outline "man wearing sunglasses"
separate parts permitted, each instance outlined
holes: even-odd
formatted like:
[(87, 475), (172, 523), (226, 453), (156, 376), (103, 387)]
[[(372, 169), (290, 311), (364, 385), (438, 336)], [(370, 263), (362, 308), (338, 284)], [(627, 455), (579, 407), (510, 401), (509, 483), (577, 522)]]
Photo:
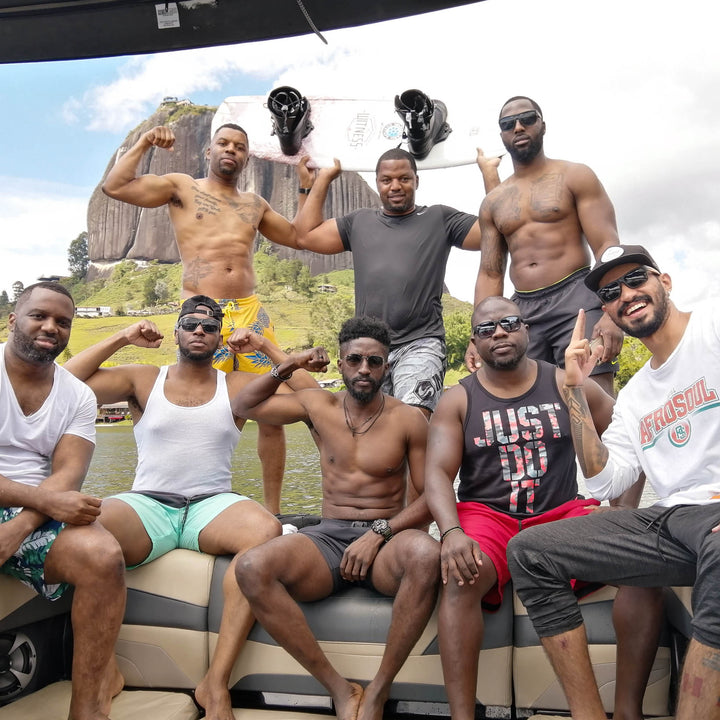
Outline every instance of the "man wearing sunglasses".
[[(330, 184), (341, 172), (340, 166), (321, 169), (305, 204), (295, 219), (300, 247), (317, 253), (330, 254), (351, 251), (353, 255), (355, 286), (355, 314), (380, 318), (391, 327), (390, 369), (383, 388), (385, 392), (419, 408), (429, 417), (442, 394), (446, 367), (446, 352), (441, 300), (447, 261), (452, 246), (472, 251), (480, 249), (480, 235), (477, 217), (443, 205), (416, 206), (415, 195), (419, 182), (415, 158), (406, 150), (395, 148), (381, 154), (376, 167), (376, 185), (382, 207), (361, 209), (342, 217), (324, 220), (323, 208)], [(478, 151), (478, 164), (482, 172), (486, 191), (500, 184), (496, 169), (500, 158), (485, 158), (482, 151)], [(313, 184), (304, 178), (309, 172), (304, 161), (298, 167), (301, 185)]]
[[(222, 308), (210, 298), (199, 294), (183, 302), (173, 336), (179, 351), (177, 364), (161, 367), (138, 364), (101, 368), (101, 364), (127, 345), (150, 348), (159, 347), (163, 337), (153, 323), (143, 320), (82, 351), (66, 363), (65, 368), (90, 386), (100, 404), (128, 401), (138, 452), (138, 462), (132, 490), (103, 500), (101, 522), (119, 540), (128, 568), (145, 564), (179, 546), (208, 553), (236, 555), (281, 533), (279, 521), (257, 502), (232, 492), (231, 458), (246, 420), (232, 414), (229, 399), (255, 376), (244, 371), (225, 373), (212, 367), (213, 357), (221, 342)], [(231, 668), (254, 619), (234, 580), (224, 583), (224, 604), (218, 643), (207, 674), (196, 690), (195, 698), (212, 720), (232, 720), (228, 684)], [(252, 349), (266, 353), (276, 363), (288, 357), (265, 338), (246, 330), (237, 330), (227, 341), (232, 351), (245, 352)], [(318, 387), (313, 378), (302, 370), (291, 381), (293, 388)], [(319, 351), (312, 356), (316, 370), (324, 368), (327, 359)], [(235, 559), (227, 572), (233, 578)]]
[[(565, 372), (550, 363), (528, 358), (529, 332), (517, 305), (504, 297), (490, 297), (478, 304), (472, 316), (472, 341), (482, 362), (479, 369), (444, 394), (430, 423), (426, 469), (426, 500), (441, 533), (441, 569), (442, 585), (439, 618), (439, 642), (445, 682), (453, 720), (474, 720), (478, 663), (484, 627), (481, 609), (497, 610), (510, 577), (505, 551), (509, 539), (530, 527), (592, 512), (599, 502), (578, 498), (577, 473), (568, 407), (560, 392)], [(653, 637), (649, 640), (648, 652), (638, 662), (636, 635), (660, 622), (661, 595), (656, 591), (621, 590), (615, 612), (634, 630), (631, 639), (619, 629), (617, 707), (632, 708), (640, 719), (644, 690), (657, 647)], [(612, 416), (613, 399), (595, 383), (588, 383), (588, 401), (593, 425), (602, 433)], [(617, 502), (636, 505), (642, 486), (638, 487)], [(453, 483), (459, 471), (460, 482), (456, 498)]]
[[(613, 360), (622, 348), (622, 332), (602, 313), (598, 299), (582, 284), (591, 264), (591, 253), (597, 259), (605, 247), (619, 243), (613, 205), (592, 169), (584, 165), (545, 157), (543, 145), (546, 126), (539, 105), (529, 98), (520, 96), (509, 99), (501, 109), (499, 119), (501, 139), (512, 159), (514, 173), (484, 198), (480, 211), (480, 227), (482, 235), (481, 261), (475, 289), (475, 305), (486, 297), (503, 295), (505, 273), (509, 255), (511, 280), (515, 289), (513, 298), (532, 331), (528, 353), (531, 358), (542, 359), (562, 367), (578, 308), (587, 312), (589, 337), (600, 338), (604, 348), (593, 376), (609, 394), (613, 394)], [(473, 372), (477, 366), (477, 353), (470, 343), (466, 357), (467, 367)]]
[(508, 554), (513, 580), (565, 690), (574, 719), (597, 720), (605, 719), (588, 660), (584, 627), (573, 596), (562, 577), (576, 577), (608, 584), (620, 579), (630, 585), (694, 586), (692, 633), (680, 683), (676, 720), (720, 719), (720, 611), (717, 600), (720, 583), (720, 367), (720, 324), (716, 301), (690, 313), (679, 310), (670, 298), (671, 280), (642, 246), (623, 245), (607, 249), (584, 282), (601, 298), (605, 311), (622, 330), (640, 339), (653, 355), (620, 392), (611, 423), (601, 439), (590, 421), (588, 405), (590, 386), (587, 379), (598, 355), (584, 338), (584, 314), (579, 314), (567, 354), (563, 393), (570, 408), (573, 438), (588, 490), (600, 500), (625, 491), (643, 471), (659, 499), (653, 506), (563, 521), (548, 527), (528, 529), (509, 544)]
[[(347, 389), (337, 393), (312, 389), (282, 396), (274, 394), (282, 377), (291, 374), (297, 366), (293, 356), (278, 366), (278, 376), (258, 377), (233, 398), (233, 410), (240, 415), (275, 423), (306, 422), (320, 451), (323, 496), (322, 523), (272, 540), (252, 550), (237, 563), (237, 579), (259, 623), (326, 688), (333, 699), (339, 720), (381, 720), (392, 682), (418, 640), (434, 608), (439, 574), (439, 546), (427, 533), (420, 529), (430, 521), (423, 496), (406, 505), (406, 497), (422, 496), (427, 427), (427, 420), (417, 409), (383, 393), (381, 386), (388, 370), (389, 328), (381, 321), (370, 318), (353, 318), (344, 324), (339, 335), (340, 354), (338, 363)], [(395, 597), (385, 651), (376, 675), (364, 689), (341, 676), (328, 660), (315, 639), (297, 603), (321, 599), (350, 584), (366, 585), (385, 595)]]
[[(169, 126), (157, 126), (141, 134), (135, 145), (120, 156), (105, 178), (101, 189), (107, 196), (144, 208), (167, 206), (183, 267), (183, 298), (203, 294), (216, 299), (225, 311), (223, 337), (226, 341), (235, 328), (249, 327), (275, 344), (274, 328), (267, 312), (255, 294), (255, 274), (253, 266), (253, 245), (257, 231), (274, 243), (297, 248), (295, 228), (288, 220), (272, 209), (266, 200), (252, 192), (240, 192), (238, 183), (249, 158), (249, 140), (243, 128), (229, 122), (216, 130), (206, 151), (208, 177), (197, 179), (183, 172), (171, 172), (161, 175), (150, 173), (135, 176), (142, 162), (149, 163), (155, 149), (174, 151), (175, 135)], [(285, 458), (285, 436), (282, 428), (260, 425), (258, 429), (258, 452), (263, 468), (264, 503), (271, 512), (279, 514)], [(216, 353), (215, 367), (226, 372), (237, 370), (258, 373), (270, 372), (272, 362), (261, 352), (234, 353), (221, 343)], [(160, 162), (167, 168), (183, 160), (182, 152), (168, 152)], [(298, 202), (302, 206), (308, 191), (306, 186), (299, 191)]]

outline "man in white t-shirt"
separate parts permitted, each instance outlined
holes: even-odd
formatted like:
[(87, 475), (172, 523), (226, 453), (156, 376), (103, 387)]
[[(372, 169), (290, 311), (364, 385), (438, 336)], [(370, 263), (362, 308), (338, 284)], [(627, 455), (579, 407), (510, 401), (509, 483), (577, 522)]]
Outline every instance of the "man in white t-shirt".
[(99, 720), (108, 716), (112, 697), (122, 689), (123, 679), (115, 663), (114, 646), (123, 617), (126, 595), (122, 554), (116, 539), (97, 522), (101, 500), (80, 492), (94, 449), (96, 408), (94, 395), (86, 386), (53, 361), (67, 346), (76, 305), (67, 290), (57, 283), (40, 282), (23, 290), (9, 319), (9, 340), (0, 347), (0, 572), (15, 577), (51, 601), (59, 598), (69, 585), (74, 586), (72, 617), (74, 646), (72, 670), (72, 694), (69, 716), (75, 720)]
[(669, 298), (672, 282), (642, 246), (620, 245), (606, 250), (584, 281), (599, 296), (605, 312), (627, 334), (639, 338), (654, 355), (618, 395), (611, 423), (600, 439), (591, 421), (584, 385), (602, 350), (591, 351), (584, 334), (584, 316), (581, 310), (566, 355), (566, 371), (563, 392), (569, 407), (575, 447), (590, 493), (600, 500), (620, 494), (644, 472), (659, 499), (653, 507), (618, 511), (561, 521), (522, 532), (508, 545), (508, 559), (515, 587), (530, 616), (565, 690), (573, 718), (584, 720), (605, 720), (588, 656), (584, 627), (568, 578), (642, 586), (694, 586), (692, 633), (680, 684), (676, 720), (720, 719), (720, 611), (717, 600), (720, 581), (720, 418), (720, 315), (715, 301), (692, 313), (680, 311)]

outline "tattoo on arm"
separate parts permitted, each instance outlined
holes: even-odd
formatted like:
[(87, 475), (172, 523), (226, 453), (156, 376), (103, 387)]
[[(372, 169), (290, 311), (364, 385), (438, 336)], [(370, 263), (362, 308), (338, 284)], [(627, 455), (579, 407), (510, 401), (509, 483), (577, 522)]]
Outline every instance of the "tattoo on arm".
[(607, 464), (608, 452), (596, 432), (592, 416), (583, 389), (579, 387), (563, 387), (563, 394), (568, 407), (573, 444), (584, 475), (590, 477), (596, 475)]

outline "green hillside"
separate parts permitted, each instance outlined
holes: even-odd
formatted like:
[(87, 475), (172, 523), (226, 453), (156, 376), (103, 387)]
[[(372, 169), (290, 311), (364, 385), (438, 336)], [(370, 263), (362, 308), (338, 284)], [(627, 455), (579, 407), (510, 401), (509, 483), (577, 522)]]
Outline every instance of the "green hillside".
[[(181, 266), (151, 262), (138, 265), (131, 261), (123, 261), (116, 266), (110, 278), (88, 282), (63, 279), (63, 283), (71, 290), (78, 306), (110, 306), (114, 316), (101, 318), (75, 318), (67, 351), (70, 356), (138, 320), (136, 314), (155, 323), (166, 337), (157, 350), (127, 347), (116, 353), (107, 365), (133, 363), (166, 364), (174, 362), (176, 358), (173, 329), (180, 303)], [(262, 245), (255, 258), (259, 295), (273, 320), (279, 345), (286, 350), (300, 349), (314, 345), (325, 345), (334, 361), (337, 354), (336, 339), (340, 324), (354, 312), (354, 287), (352, 270), (337, 271), (311, 278), (306, 267), (296, 260), (279, 260)], [(458, 369), (448, 371), (447, 384), (454, 384), (465, 373), (460, 366), (469, 333), (471, 308), (470, 304), (445, 294), (443, 298), (451, 364)], [(6, 317), (0, 321), (0, 342), (7, 338)], [(337, 369), (333, 362), (328, 376), (338, 376)], [(319, 286), (329, 287), (329, 292), (320, 291)]]

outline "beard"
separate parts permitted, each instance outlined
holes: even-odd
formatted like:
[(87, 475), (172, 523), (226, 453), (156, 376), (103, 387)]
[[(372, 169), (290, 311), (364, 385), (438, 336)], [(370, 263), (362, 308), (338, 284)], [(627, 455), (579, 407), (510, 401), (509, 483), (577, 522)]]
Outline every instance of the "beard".
[(343, 376), (343, 378), (348, 394), (359, 403), (366, 404), (372, 401), (380, 390), (384, 379), (384, 375), (381, 380), (377, 381), (372, 378), (367, 378), (367, 382), (371, 383), (371, 387), (367, 390), (359, 391), (354, 386), (354, 381)]
[(538, 156), (543, 147), (543, 139), (541, 135), (533, 139), (531, 137), (529, 144), (522, 148), (518, 148), (511, 143), (504, 144), (513, 161), (523, 164), (528, 164)]
[[(613, 319), (618, 326), (629, 335), (638, 339), (648, 337), (656, 333), (662, 326), (667, 318), (669, 301), (667, 291), (662, 287), (658, 298), (654, 301), (650, 296), (646, 295), (633, 299), (632, 303), (623, 303), (618, 309), (618, 317)], [(636, 325), (631, 322), (627, 322), (623, 314), (626, 308), (637, 301), (642, 301), (648, 303), (653, 309), (652, 315), (640, 324)]]
[(498, 359), (493, 356), (481, 359), (483, 362), (495, 370), (514, 370), (519, 364), (524, 353), (519, 353), (511, 356)]
[(63, 342), (58, 338), (56, 347), (51, 349), (45, 348), (39, 348), (34, 345), (33, 338), (23, 332), (16, 324), (13, 330), (13, 347), (17, 354), (28, 362), (41, 365), (50, 364), (61, 354), (67, 345), (67, 341)]
[(195, 351), (183, 346), (178, 346), (178, 352), (181, 357), (191, 362), (200, 363), (204, 362), (213, 357), (215, 353), (215, 350), (210, 349), (203, 351)]

